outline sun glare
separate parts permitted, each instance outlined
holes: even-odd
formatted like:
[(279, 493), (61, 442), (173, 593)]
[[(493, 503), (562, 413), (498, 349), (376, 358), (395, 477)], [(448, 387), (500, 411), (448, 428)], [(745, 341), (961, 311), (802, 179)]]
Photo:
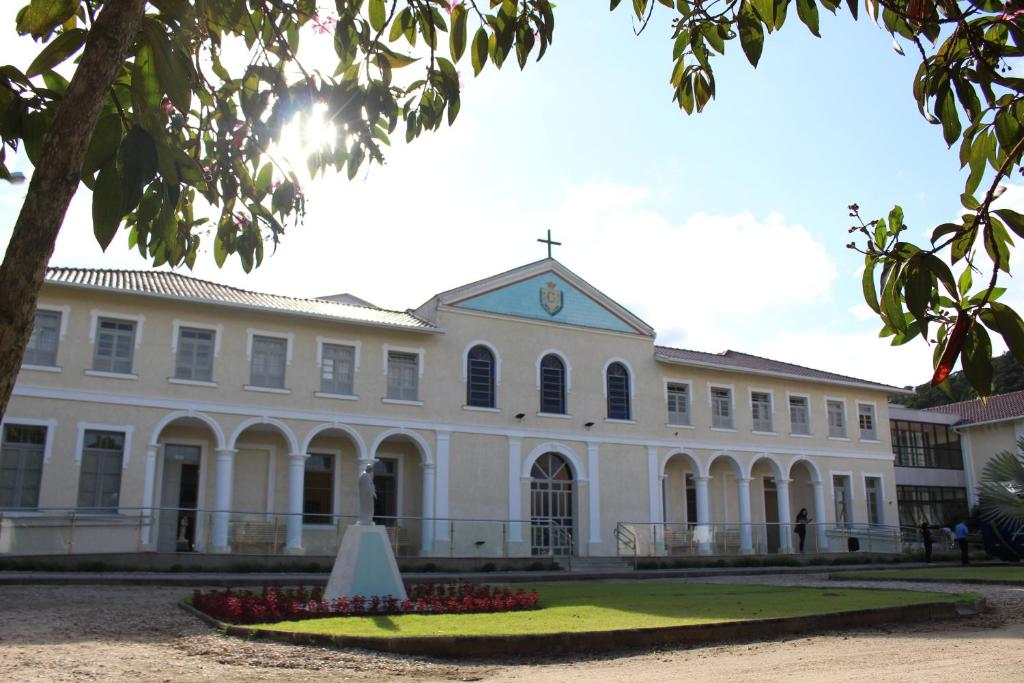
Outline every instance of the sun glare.
[(299, 112), (284, 126), (280, 140), (272, 151), (272, 155), (279, 156), (293, 170), (302, 182), (310, 181), (310, 174), (307, 162), (308, 158), (318, 151), (326, 151), (332, 155), (338, 142), (338, 131), (336, 126), (326, 118), (326, 105), (317, 103), (309, 112)]

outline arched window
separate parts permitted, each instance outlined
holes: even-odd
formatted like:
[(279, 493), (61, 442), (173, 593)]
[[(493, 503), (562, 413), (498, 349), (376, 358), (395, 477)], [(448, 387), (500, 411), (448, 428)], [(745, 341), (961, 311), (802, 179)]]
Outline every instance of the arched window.
[(554, 354), (548, 354), (542, 359), (540, 367), (540, 413), (566, 414), (565, 387), (566, 381), (565, 366), (562, 360)]
[(486, 346), (478, 345), (471, 348), (467, 355), (467, 406), (495, 408), (495, 361), (494, 354)]
[(611, 419), (630, 420), (630, 397), (629, 374), (623, 363), (613, 362), (608, 367), (606, 372), (607, 406), (607, 417)]

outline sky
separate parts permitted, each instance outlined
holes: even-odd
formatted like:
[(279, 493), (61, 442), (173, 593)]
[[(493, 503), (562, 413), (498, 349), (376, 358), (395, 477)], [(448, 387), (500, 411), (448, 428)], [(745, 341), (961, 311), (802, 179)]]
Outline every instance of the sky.
[[(849, 250), (847, 205), (856, 201), (868, 217), (883, 216), (898, 202), (915, 239), (921, 244), (934, 226), (956, 218), (964, 181), (955, 150), (947, 150), (939, 128), (923, 121), (910, 90), (918, 61), (895, 53), (890, 36), (866, 20), (824, 14), (818, 40), (792, 15), (783, 30), (767, 37), (759, 67), (750, 67), (736, 42), (715, 63), (718, 97), (699, 115), (687, 116), (672, 103), (669, 13), (659, 6), (648, 30), (636, 37), (628, 3), (609, 14), (606, 2), (563, 2), (556, 9), (555, 42), (543, 60), (520, 71), (511, 59), (500, 72), (489, 66), (475, 79), (467, 56), (459, 65), (463, 88), (461, 112), (453, 127), (426, 134), (408, 146), (396, 140), (384, 166), (365, 167), (352, 182), (343, 175), (324, 175), (307, 188), (307, 216), (255, 272), (246, 275), (235, 260), (218, 269), (208, 248), (191, 275), (253, 290), (309, 297), (348, 292), (388, 309), (415, 308), (435, 294), (545, 257), (546, 246), (536, 242), (551, 228), (557, 260), (655, 327), (659, 344), (715, 352), (731, 349), (899, 386), (928, 381), (933, 350), (920, 339), (895, 349), (877, 335), (880, 325), (861, 297), (862, 256)], [(67, 215), (50, 265), (104, 268), (148, 268), (121, 232), (104, 254), (92, 235), (89, 192), (82, 186)], [(0, 62), (24, 66), (38, 49), (25, 39), (11, 40), (16, 3), (1, 3)], [(6, 246), (27, 186), (0, 185), (0, 250)], [(1024, 186), (1011, 185), (1000, 201), (1024, 211)], [(1005, 301), (1024, 306), (1024, 291), (1009, 277)], [(19, 156), (13, 167), (30, 175), (29, 163)]]

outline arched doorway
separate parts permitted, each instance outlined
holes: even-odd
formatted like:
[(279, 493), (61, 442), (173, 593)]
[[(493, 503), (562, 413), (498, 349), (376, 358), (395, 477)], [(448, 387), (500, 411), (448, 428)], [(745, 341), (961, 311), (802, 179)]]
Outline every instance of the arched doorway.
[[(434, 551), (434, 544), (438, 522), (435, 517), (435, 467), (428, 444), (422, 437), (413, 432), (390, 430), (379, 435), (371, 448), (372, 460), (359, 462), (363, 468), (368, 462), (373, 464), (375, 494), (374, 509), (374, 522), (386, 527), (395, 554), (401, 556), (431, 555)], [(441, 523), (447, 527), (447, 519)]]
[(548, 452), (538, 456), (531, 469), (530, 493), (531, 507), (531, 554), (536, 555), (552, 555), (563, 556), (572, 554), (575, 533), (574, 496), (574, 477), (569, 463), (558, 453)]

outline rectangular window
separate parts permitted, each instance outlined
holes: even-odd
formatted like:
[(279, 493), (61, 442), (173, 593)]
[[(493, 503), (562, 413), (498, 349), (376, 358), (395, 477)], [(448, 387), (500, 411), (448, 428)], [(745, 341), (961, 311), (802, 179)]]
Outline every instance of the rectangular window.
[(850, 527), (853, 523), (853, 519), (851, 514), (850, 497), (851, 494), (850, 489), (849, 477), (845, 475), (833, 475), (833, 490), (835, 510), (835, 521), (837, 527)]
[(47, 431), (46, 427), (14, 424), (6, 424), (0, 442), (0, 508), (34, 509), (38, 507), (38, 501)]
[(966, 518), (968, 511), (966, 489), (958, 487), (910, 486), (897, 486), (897, 503), (902, 527), (917, 527), (924, 521), (935, 527), (952, 527), (958, 520)]
[(902, 420), (891, 420), (892, 440), (896, 467), (914, 467), (948, 469), (964, 469), (959, 435), (946, 425), (929, 423), (913, 422)]
[(331, 524), (333, 512), (334, 454), (311, 454), (306, 458), (303, 497), (303, 522), (307, 524)]
[(878, 440), (876, 427), (875, 412), (874, 406), (869, 404), (858, 404), (858, 417), (860, 436), (861, 440)]
[(668, 423), (672, 425), (691, 425), (689, 385), (681, 384), (671, 383), (667, 385), (667, 399)]
[(387, 399), (418, 401), (419, 358), (417, 354), (391, 351), (388, 354), (388, 370)]
[(321, 376), (320, 391), (325, 393), (349, 396), (354, 394), (354, 371), (355, 347), (325, 343), (322, 345)]
[(716, 428), (733, 429), (732, 399), (731, 388), (711, 388), (712, 418), (712, 427)]
[(132, 321), (100, 318), (97, 322), (96, 342), (94, 351), (93, 370), (123, 374), (132, 374), (135, 331), (136, 323)]
[(883, 514), (881, 480), (877, 477), (865, 477), (866, 505), (867, 503), (868, 521), (869, 525), (874, 526), (878, 526), (882, 525)]
[(773, 432), (772, 412), (771, 395), (766, 392), (751, 392), (751, 404), (753, 431), (764, 432)]
[(847, 438), (845, 407), (844, 401), (834, 400), (827, 400), (827, 409), (829, 432), (829, 437)]
[(89, 511), (116, 512), (118, 507), (125, 439), (125, 433), (93, 430), (85, 430), (78, 495), (78, 508)]
[(23, 365), (31, 365), (53, 367), (57, 366), (57, 356), (60, 334), (61, 312), (37, 310), (35, 316), (33, 329), (22, 360)]
[(174, 378), (187, 380), (212, 382), (212, 368), (216, 333), (212, 330), (199, 329), (182, 327), (179, 331), (177, 345), (177, 353)]
[(811, 433), (810, 426), (809, 405), (808, 398), (804, 396), (789, 396), (789, 402), (791, 425), (791, 434), (797, 434), (808, 435)]
[(285, 389), (285, 371), (287, 359), (287, 348), (288, 340), (284, 338), (270, 337), (254, 335), (252, 339), (251, 373), (250, 384), (254, 386)]

